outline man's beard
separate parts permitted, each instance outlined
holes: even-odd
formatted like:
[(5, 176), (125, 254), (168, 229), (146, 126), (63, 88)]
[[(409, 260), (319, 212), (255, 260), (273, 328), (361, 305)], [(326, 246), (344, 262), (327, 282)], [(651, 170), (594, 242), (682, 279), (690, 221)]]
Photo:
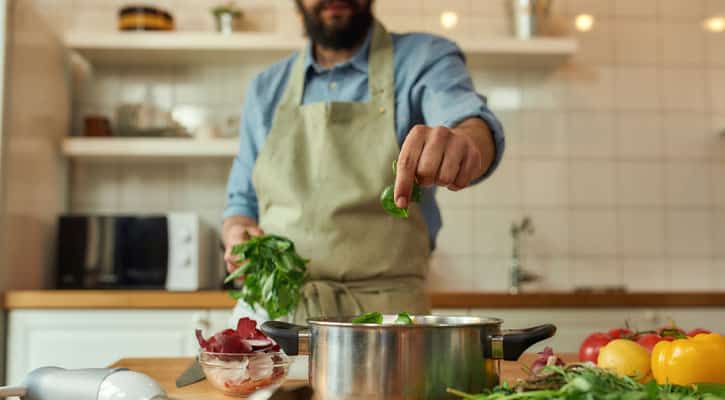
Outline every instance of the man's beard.
[(327, 5), (336, 0), (323, 0), (310, 12), (304, 9), (299, 0), (296, 2), (304, 19), (304, 23), (307, 34), (313, 42), (323, 47), (337, 50), (344, 49), (351, 49), (361, 42), (367, 34), (372, 22), (373, 18), (371, 10), (372, 6), (372, 1), (365, 7), (361, 9), (358, 3), (353, 0), (344, 0), (354, 10), (346, 26), (339, 27), (335, 26), (326, 26), (322, 20), (321, 15), (322, 9)]

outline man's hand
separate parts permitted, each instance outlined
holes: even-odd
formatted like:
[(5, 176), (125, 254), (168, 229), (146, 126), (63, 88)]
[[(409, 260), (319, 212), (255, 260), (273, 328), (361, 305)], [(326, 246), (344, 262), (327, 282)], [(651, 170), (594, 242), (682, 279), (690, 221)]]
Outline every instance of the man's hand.
[(444, 127), (432, 127), (421, 125), (414, 126), (405, 139), (397, 163), (397, 172), (395, 184), (395, 202), (398, 207), (404, 208), (408, 206), (413, 184), (417, 178), (419, 184), (424, 187), (435, 185), (443, 186), (453, 191), (457, 191), (468, 186), (472, 180), (481, 176), (489, 167), (494, 159), (495, 149), (491, 133), (484, 121), (479, 118), (468, 118), (452, 129)]
[(224, 222), (222, 234), (225, 250), (224, 259), (227, 271), (231, 273), (241, 266), (232, 254), (232, 249), (235, 245), (240, 244), (248, 240), (253, 236), (260, 236), (264, 234), (262, 230), (253, 219), (242, 216), (228, 217)]

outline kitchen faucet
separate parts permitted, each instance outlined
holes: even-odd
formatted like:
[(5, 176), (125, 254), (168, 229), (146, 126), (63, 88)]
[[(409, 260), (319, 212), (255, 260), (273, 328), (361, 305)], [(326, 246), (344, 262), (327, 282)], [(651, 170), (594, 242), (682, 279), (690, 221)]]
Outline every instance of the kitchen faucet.
[(514, 294), (520, 293), (522, 283), (537, 281), (540, 277), (536, 274), (530, 273), (523, 269), (520, 259), (521, 237), (522, 234), (534, 234), (534, 229), (533, 224), (530, 218), (526, 215), (518, 225), (514, 220), (511, 226), (511, 233), (513, 241), (512, 263), (510, 270), (510, 278), (509, 293)]

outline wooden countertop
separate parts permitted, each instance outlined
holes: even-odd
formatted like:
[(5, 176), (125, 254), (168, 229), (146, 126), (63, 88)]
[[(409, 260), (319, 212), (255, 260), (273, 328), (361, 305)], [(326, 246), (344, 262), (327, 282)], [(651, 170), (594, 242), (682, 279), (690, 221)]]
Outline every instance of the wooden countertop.
[[(147, 374), (158, 382), (165, 389), (171, 400), (227, 400), (231, 398), (225, 396), (211, 387), (206, 380), (181, 388), (176, 388), (175, 380), (192, 362), (192, 358), (125, 358), (114, 363), (109, 367), (121, 367)], [(503, 380), (512, 381), (525, 376), (522, 365), (530, 365), (536, 354), (530, 353), (525, 353), (518, 362), (510, 362), (502, 361), (501, 366), (501, 375)], [(562, 359), (567, 362), (572, 362), (576, 360), (576, 354), (561, 354)], [(295, 381), (291, 380), (284, 384), (289, 386), (307, 383), (304, 381)]]
[[(719, 292), (689, 292), (616, 293), (606, 294), (567, 292), (542, 292), (513, 295), (505, 293), (431, 293), (431, 301), (435, 309), (457, 308), (596, 308), (629, 307), (725, 307), (725, 291)], [(9, 291), (4, 294), (4, 309), (19, 309), (230, 309), (235, 302), (222, 291), (178, 292), (157, 291), (87, 290), (42, 290), (38, 291)], [(3, 305), (3, 298), (0, 298), (0, 305)]]

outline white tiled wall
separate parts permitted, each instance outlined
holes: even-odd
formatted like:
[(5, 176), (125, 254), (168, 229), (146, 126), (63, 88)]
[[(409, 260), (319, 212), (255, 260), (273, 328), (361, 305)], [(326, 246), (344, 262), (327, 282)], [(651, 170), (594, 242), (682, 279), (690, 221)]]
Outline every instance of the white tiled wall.
[[(568, 64), (553, 68), (514, 67), (476, 68), (470, 72), (479, 91), (485, 94), (506, 127), (508, 150), (497, 174), (484, 183), (461, 193), (440, 193), (444, 223), (433, 265), (431, 284), (442, 290), (502, 290), (506, 288), (511, 243), (509, 224), (525, 215), (532, 216), (537, 233), (526, 241), (525, 266), (545, 277), (532, 288), (564, 290), (580, 285), (623, 284), (638, 290), (725, 290), (725, 138), (721, 134), (725, 129), (725, 33), (707, 33), (700, 27), (704, 17), (725, 13), (725, 0), (559, 0), (554, 3), (561, 21), (568, 23), (579, 13), (593, 14), (596, 20), (593, 31), (577, 34), (581, 49)], [(71, 208), (76, 211), (199, 210), (210, 223), (218, 224), (224, 198), (224, 184), (230, 161), (192, 163), (102, 164), (75, 163), (72, 174)], [(208, 106), (220, 121), (237, 115), (248, 80), (264, 66), (251, 64), (226, 67), (99, 69), (75, 99), (77, 111), (110, 111), (118, 102), (139, 100), (149, 82), (156, 102), (164, 105), (195, 104)], [(445, 10), (457, 11), (461, 21), (455, 30), (444, 33), (454, 38), (505, 36), (510, 29), (504, 0), (377, 0), (378, 15), (393, 31), (424, 30), (442, 33), (437, 17)], [(33, 0), (51, 15), (59, 30), (113, 30), (115, 8), (124, 1), (59, 0)], [(265, 1), (237, 1), (254, 21), (249, 26), (254, 29), (299, 32), (291, 0)], [(172, 9), (182, 30), (212, 29), (206, 10), (217, 1), (153, 0)]]

